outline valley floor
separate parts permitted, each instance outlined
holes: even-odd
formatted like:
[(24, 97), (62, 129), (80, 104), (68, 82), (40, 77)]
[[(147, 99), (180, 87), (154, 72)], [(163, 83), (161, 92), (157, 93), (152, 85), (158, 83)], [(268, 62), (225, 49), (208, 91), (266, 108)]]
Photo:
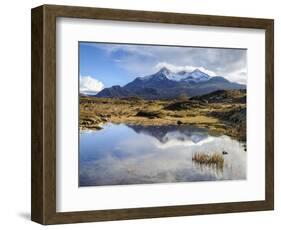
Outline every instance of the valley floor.
[[(242, 100), (223, 100), (216, 102), (209, 102), (205, 100), (191, 100), (187, 99), (169, 100), (145, 100), (138, 98), (117, 99), (109, 98), (100, 98), (81, 96), (80, 99), (80, 130), (90, 129), (93, 130), (97, 130), (102, 129), (102, 125), (108, 122), (115, 123), (120, 123), (142, 125), (154, 125), (193, 125), (204, 128), (207, 128), (212, 135), (220, 135), (224, 134), (241, 141), (246, 141), (246, 103)], [(237, 95), (242, 98), (246, 95)]]

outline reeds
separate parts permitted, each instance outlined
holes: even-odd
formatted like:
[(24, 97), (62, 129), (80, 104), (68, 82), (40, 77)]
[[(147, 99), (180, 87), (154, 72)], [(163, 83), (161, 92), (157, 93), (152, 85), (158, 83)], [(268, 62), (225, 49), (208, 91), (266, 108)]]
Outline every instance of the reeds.
[(223, 168), (224, 162), (224, 156), (222, 154), (218, 153), (209, 154), (205, 153), (196, 153), (192, 155), (192, 161), (193, 161), (199, 164), (211, 166), (217, 166), (215, 167)]

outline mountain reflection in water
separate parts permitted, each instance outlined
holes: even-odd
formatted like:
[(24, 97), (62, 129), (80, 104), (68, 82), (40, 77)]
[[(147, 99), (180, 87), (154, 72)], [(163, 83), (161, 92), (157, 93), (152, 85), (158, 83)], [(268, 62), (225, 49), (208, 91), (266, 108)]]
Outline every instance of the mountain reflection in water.
[(206, 129), (196, 127), (192, 126), (177, 126), (173, 125), (161, 126), (151, 126), (131, 125), (126, 125), (131, 128), (137, 133), (146, 134), (156, 138), (157, 139), (162, 143), (168, 143), (169, 141), (176, 140), (183, 142), (188, 141), (190, 141), (194, 143), (198, 143), (203, 140), (207, 138), (208, 138), (208, 133)]
[[(246, 152), (244, 151), (243, 144), (226, 136), (215, 137), (208, 134), (208, 130), (192, 126), (150, 126), (115, 124), (106, 124), (102, 130), (91, 132), (80, 132), (79, 186), (86, 186), (136, 184), (167, 183), (176, 182), (208, 181), (223, 180), (237, 180), (246, 179)], [(205, 153), (210, 154), (217, 153), (222, 154), (223, 151), (228, 154), (222, 156), (224, 160), (224, 164), (219, 166), (212, 164), (208, 165), (195, 163), (192, 159), (193, 154), (198, 153)]]

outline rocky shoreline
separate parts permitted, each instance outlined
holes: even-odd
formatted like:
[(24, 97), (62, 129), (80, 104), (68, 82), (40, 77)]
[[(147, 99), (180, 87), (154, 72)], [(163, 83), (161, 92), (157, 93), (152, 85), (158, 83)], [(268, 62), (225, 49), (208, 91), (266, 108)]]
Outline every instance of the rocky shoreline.
[[(113, 123), (117, 124), (122, 123), (132, 125), (154, 126), (157, 125), (192, 125), (203, 128), (207, 128), (212, 135), (227, 135), (244, 142), (246, 141), (246, 102), (237, 99), (237, 94), (235, 100), (224, 102), (224, 100), (217, 100), (218, 102), (209, 103), (207, 99), (201, 102), (200, 98), (185, 100), (143, 100), (139, 98), (114, 99), (110, 98), (100, 98), (80, 96), (80, 130), (100, 130), (105, 123)], [(242, 98), (245, 96), (242, 92), (238, 97)]]

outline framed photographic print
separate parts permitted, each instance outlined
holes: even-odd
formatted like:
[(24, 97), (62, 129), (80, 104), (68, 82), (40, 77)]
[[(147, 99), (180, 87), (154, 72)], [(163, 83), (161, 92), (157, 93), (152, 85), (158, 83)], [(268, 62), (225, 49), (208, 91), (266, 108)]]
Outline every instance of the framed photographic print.
[(274, 209), (274, 66), (273, 19), (264, 19), (122, 10), (52, 5), (43, 5), (32, 10), (32, 211), (31, 219), (42, 224), (51, 224), (132, 219), (267, 210)]

